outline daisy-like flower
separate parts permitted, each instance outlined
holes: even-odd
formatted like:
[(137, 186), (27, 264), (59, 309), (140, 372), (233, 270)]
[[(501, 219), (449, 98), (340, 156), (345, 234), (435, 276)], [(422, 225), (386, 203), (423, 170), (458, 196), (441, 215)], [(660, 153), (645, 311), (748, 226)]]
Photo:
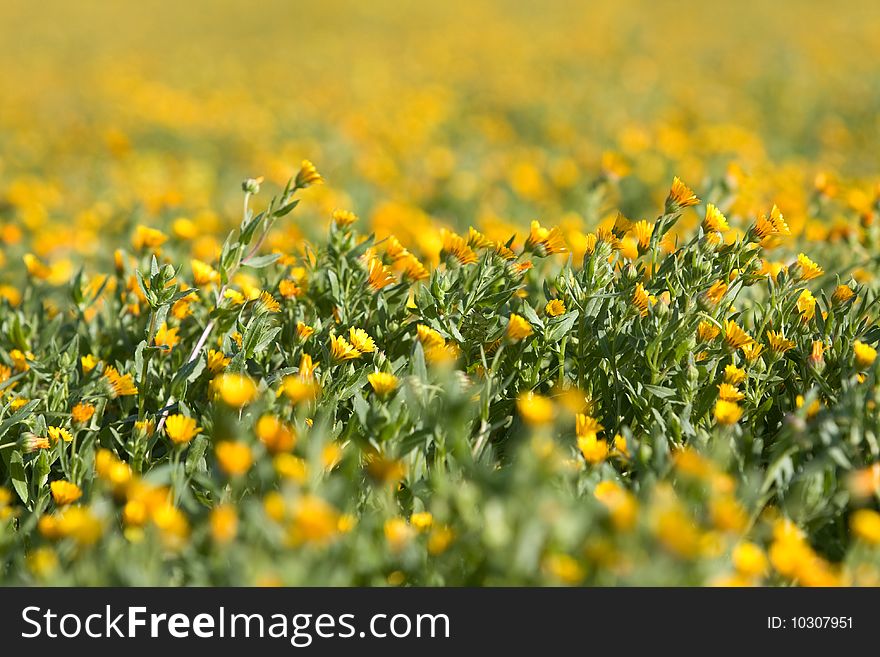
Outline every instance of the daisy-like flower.
[(462, 237), (453, 232), (444, 230), (442, 232), (443, 248), (443, 252), (455, 258), (460, 264), (465, 265), (475, 264), (478, 259), (476, 254)]
[(224, 373), (219, 375), (212, 380), (211, 386), (213, 390), (226, 405), (235, 408), (241, 408), (254, 401), (258, 395), (258, 388), (252, 379), (246, 375), (235, 373)]
[(280, 312), (281, 307), (278, 301), (269, 293), (265, 291), (261, 291), (258, 300), (258, 307), (265, 312), (274, 314)]
[(279, 282), (279, 293), (285, 298), (294, 298), (302, 296), (304, 292), (303, 288), (295, 281), (290, 279), (284, 279)]
[(718, 326), (711, 322), (703, 320), (699, 322), (697, 329), (697, 337), (700, 342), (708, 342), (715, 339), (720, 334), (720, 330)]
[(445, 344), (445, 340), (439, 332), (423, 324), (417, 324), (417, 336), (422, 345), (427, 348), (429, 347), (444, 346)]
[(370, 259), (368, 267), (368, 284), (371, 289), (376, 292), (395, 282), (395, 278), (391, 269), (382, 263), (382, 261), (375, 257)]
[(165, 431), (170, 440), (176, 444), (185, 444), (190, 442), (202, 429), (198, 427), (195, 419), (186, 416), (181, 414), (177, 414), (166, 417)]
[(190, 262), (193, 275), (193, 280), (196, 286), (203, 287), (219, 282), (220, 276), (218, 272), (209, 264), (197, 259), (192, 259)]
[(637, 242), (637, 246), (639, 254), (645, 253), (649, 247), (654, 228), (654, 224), (646, 220), (640, 220), (633, 225), (633, 231)]
[(774, 204), (769, 215), (760, 215), (751, 231), (757, 241), (762, 241), (771, 237), (791, 235), (791, 231), (778, 207)]
[(753, 362), (759, 357), (763, 350), (763, 345), (757, 342), (752, 342), (741, 347), (744, 356), (748, 362)]
[(349, 333), (349, 339), (353, 347), (358, 351), (362, 353), (371, 353), (376, 351), (376, 346), (374, 340), (363, 329), (351, 327)]
[(824, 353), (826, 348), (823, 342), (819, 340), (813, 340), (811, 348), (811, 353), (808, 359), (810, 365), (816, 369), (821, 371), (825, 367)]
[(712, 306), (717, 306), (728, 290), (728, 285), (720, 280), (713, 283), (705, 293), (705, 298), (710, 302)]
[(49, 426), (47, 429), (50, 439), (54, 444), (60, 440), (66, 442), (71, 442), (74, 438), (67, 429), (55, 426)]
[(109, 384), (113, 397), (130, 396), (137, 395), (138, 391), (131, 374), (121, 375), (115, 367), (107, 365), (104, 370), (103, 377)]
[(395, 390), (398, 384), (398, 379), (394, 374), (385, 372), (375, 372), (368, 375), (368, 380), (375, 393), (382, 397), (386, 396)]
[(314, 334), (315, 330), (312, 326), (308, 325), (301, 321), (297, 321), (297, 335), (301, 340), (305, 340)]
[(180, 339), (178, 334), (179, 330), (178, 328), (169, 328), (166, 323), (163, 323), (158, 330), (154, 338), (154, 345), (171, 350), (179, 343)]
[(864, 370), (871, 366), (877, 358), (877, 350), (865, 343), (857, 339), (853, 344), (853, 351), (856, 364), (860, 370)]
[(530, 323), (524, 318), (519, 315), (512, 313), (510, 316), (506, 334), (508, 338), (515, 341), (523, 339), (533, 334), (533, 329)]
[(222, 352), (214, 349), (209, 349), (207, 353), (207, 367), (212, 374), (217, 374), (223, 371), (228, 366), (231, 361), (232, 360)]
[(400, 268), (404, 276), (411, 281), (418, 281), (426, 279), (430, 276), (429, 272), (421, 262), (414, 255), (407, 253), (404, 257), (397, 261)]
[(815, 317), (816, 299), (808, 289), (803, 289), (797, 300), (797, 308), (803, 320), (808, 321)]
[(315, 371), (318, 364), (313, 361), (312, 357), (308, 354), (302, 354), (299, 365), (298, 372), (299, 378), (306, 381), (314, 379)]
[(708, 203), (705, 217), (702, 223), (704, 231), (721, 233), (726, 232), (730, 228), (726, 217), (720, 212), (716, 206)]
[(484, 235), (471, 226), (468, 231), (468, 237), (467, 241), (468, 245), (474, 248), (486, 248), (491, 249), (495, 247), (495, 242)]
[(85, 356), (82, 356), (80, 360), (84, 375), (91, 371), (98, 365), (99, 361), (95, 356), (89, 354)]
[(260, 417), (256, 425), (255, 430), (258, 438), (266, 447), (270, 453), (275, 454), (291, 451), (295, 447), (296, 441), (296, 434), (292, 427), (275, 416), (266, 414)]
[(856, 293), (847, 285), (843, 284), (836, 287), (832, 297), (832, 302), (839, 304), (845, 303), (854, 297)]
[(82, 491), (79, 486), (66, 480), (57, 480), (50, 483), (50, 488), (52, 496), (56, 504), (60, 506), (71, 504), (79, 499), (82, 495)]
[(722, 425), (731, 425), (735, 424), (741, 419), (743, 412), (740, 406), (735, 402), (722, 399), (717, 399), (714, 409), (714, 415), (716, 422)]
[(358, 220), (358, 216), (353, 212), (347, 210), (337, 209), (332, 212), (332, 218), (333, 222), (337, 228), (345, 228), (350, 226)]
[(96, 411), (96, 407), (90, 403), (80, 402), (73, 407), (71, 411), (71, 416), (74, 422), (81, 424), (87, 423), (93, 416)]
[(648, 315), (650, 305), (655, 299), (653, 295), (649, 295), (642, 284), (638, 283), (635, 288), (632, 299), (632, 303), (638, 310), (641, 316), (644, 317)]
[(303, 189), (310, 186), (323, 183), (324, 179), (317, 170), (313, 163), (308, 160), (302, 160), (301, 167), (295, 178), (295, 184), (296, 188)]
[(767, 336), (770, 348), (774, 352), (778, 354), (782, 354), (796, 346), (796, 343), (792, 340), (785, 338), (781, 332), (767, 331)]
[(819, 277), (824, 273), (824, 270), (803, 253), (800, 253), (797, 257), (797, 263), (799, 270), (801, 279), (807, 281)]
[(725, 323), (725, 334), (724, 338), (725, 342), (731, 349), (735, 350), (752, 343), (753, 339), (741, 328), (732, 320), (727, 320)]
[(700, 201), (694, 192), (676, 176), (674, 177), (672, 185), (665, 204), (667, 213), (671, 213), (681, 209), (699, 204)]
[(566, 312), (566, 308), (562, 300), (558, 299), (553, 299), (547, 303), (545, 307), (545, 313), (552, 317), (556, 317), (561, 315)]
[(542, 227), (538, 221), (535, 220), (530, 223), (530, 232), (526, 244), (526, 249), (534, 251), (537, 255), (544, 256), (550, 255), (556, 253), (563, 253), (567, 251), (566, 244), (558, 227), (554, 227), (550, 229)]
[(538, 426), (547, 424), (553, 421), (556, 411), (554, 404), (549, 398), (533, 392), (523, 392), (517, 397), (516, 406), (520, 415), (527, 424), (534, 426)]
[(137, 225), (133, 239), (133, 245), (135, 249), (139, 251), (143, 249), (157, 249), (167, 241), (168, 237), (161, 230), (141, 225)]
[(342, 361), (359, 358), (361, 353), (342, 336), (330, 336), (330, 348), (332, 357), (336, 360)]
[(734, 385), (738, 385), (746, 379), (746, 371), (732, 364), (728, 364), (724, 370), (724, 382)]
[(719, 399), (732, 402), (738, 402), (744, 398), (744, 394), (733, 385), (728, 383), (723, 383), (718, 386), (719, 392)]
[(240, 476), (245, 474), (250, 468), (253, 463), (253, 454), (250, 447), (245, 443), (238, 441), (219, 441), (215, 448), (215, 454), (221, 470), (230, 476)]

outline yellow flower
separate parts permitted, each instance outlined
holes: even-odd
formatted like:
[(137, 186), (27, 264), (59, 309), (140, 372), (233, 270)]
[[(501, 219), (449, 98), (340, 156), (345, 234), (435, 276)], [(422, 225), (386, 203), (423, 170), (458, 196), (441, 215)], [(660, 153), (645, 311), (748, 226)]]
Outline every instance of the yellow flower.
[(647, 251), (649, 247), (654, 228), (654, 224), (646, 220), (640, 220), (633, 225), (633, 229), (637, 243), (638, 252), (641, 254)]
[(369, 261), (368, 270), (368, 285), (373, 291), (377, 292), (389, 285), (395, 282), (394, 274), (389, 267), (385, 265), (377, 258), (373, 258)]
[(723, 383), (718, 386), (719, 390), (719, 399), (731, 402), (738, 402), (744, 398), (744, 394), (731, 384), (727, 383)]
[(194, 419), (181, 414), (176, 414), (167, 417), (165, 425), (165, 432), (174, 444), (185, 444), (190, 442), (202, 429), (198, 427)]
[(301, 321), (297, 321), (297, 335), (301, 340), (305, 340), (315, 333), (315, 329)]
[(757, 239), (761, 241), (771, 237), (791, 235), (791, 231), (778, 207), (774, 205), (771, 210), (769, 217), (765, 215), (760, 216), (753, 227), (752, 230)]
[(357, 215), (353, 212), (346, 210), (337, 209), (332, 212), (332, 219), (337, 228), (344, 228), (349, 226), (356, 222), (358, 219)]
[(524, 318), (519, 315), (512, 313), (510, 316), (506, 333), (507, 337), (512, 340), (521, 340), (533, 334), (533, 329), (530, 323)]
[(90, 403), (81, 402), (74, 406), (71, 411), (71, 415), (74, 422), (81, 424), (87, 423), (92, 417), (96, 411), (96, 407)]
[(477, 254), (469, 247), (467, 242), (460, 236), (450, 231), (442, 230), (443, 251), (447, 254), (455, 258), (460, 264), (465, 265), (475, 264), (477, 261)]
[(743, 354), (747, 361), (752, 362), (756, 360), (761, 353), (763, 349), (763, 345), (757, 342), (753, 342), (743, 346), (742, 349)]
[(835, 303), (841, 304), (847, 302), (855, 296), (855, 292), (847, 285), (840, 285), (836, 287), (831, 299)]
[(317, 170), (313, 163), (308, 160), (302, 160), (301, 167), (295, 178), (295, 187), (303, 189), (313, 185), (323, 183), (323, 178)]
[(526, 248), (533, 250), (539, 255), (545, 256), (557, 253), (563, 253), (567, 251), (566, 245), (560, 230), (557, 226), (549, 229), (542, 227), (538, 221), (532, 221), (530, 225), (530, 232), (526, 244)]
[(700, 342), (707, 342), (713, 340), (720, 334), (720, 329), (714, 323), (703, 320), (705, 321), (700, 321), (697, 330), (697, 337)]
[(27, 564), (30, 571), (40, 578), (47, 578), (57, 570), (59, 563), (56, 553), (51, 547), (43, 546), (34, 550), (27, 555)]
[(431, 513), (422, 511), (424, 512), (415, 512), (410, 515), (410, 524), (419, 531), (424, 531), (432, 527), (433, 521), (433, 517)]
[(579, 435), (577, 439), (577, 445), (585, 460), (589, 463), (594, 465), (602, 462), (608, 457), (608, 445), (606, 440), (597, 438), (596, 433), (589, 433), (585, 435)]
[(412, 527), (402, 518), (389, 518), (384, 525), (384, 534), (390, 548), (393, 552), (398, 552), (405, 548), (410, 541), (414, 532)]
[(552, 401), (546, 397), (532, 392), (526, 392), (519, 395), (516, 402), (517, 409), (520, 415), (527, 424), (534, 426), (546, 424), (552, 422), (555, 416), (555, 408)]
[(330, 336), (330, 348), (332, 357), (337, 360), (347, 360), (359, 358), (361, 354), (355, 347), (347, 342), (343, 336)]
[(744, 370), (739, 368), (732, 364), (728, 364), (724, 370), (724, 382), (734, 385), (737, 385), (745, 380), (746, 374)]
[(284, 279), (279, 282), (279, 293), (285, 298), (294, 298), (302, 296), (304, 292), (303, 288), (298, 285), (295, 281), (288, 279)]
[(239, 476), (245, 474), (250, 468), (253, 462), (253, 455), (251, 449), (246, 443), (235, 441), (219, 441), (215, 448), (215, 452), (219, 466), (225, 473), (231, 476)]
[(97, 358), (90, 354), (81, 357), (81, 365), (84, 373), (88, 373), (96, 367), (99, 362)]
[(338, 510), (328, 502), (314, 495), (303, 495), (297, 501), (292, 511), (292, 524), (289, 534), (290, 542), (294, 545), (305, 543), (312, 543), (320, 545), (326, 544), (338, 534), (340, 515)]
[(213, 539), (219, 544), (227, 544), (234, 540), (238, 531), (238, 517), (237, 512), (234, 506), (230, 504), (223, 504), (213, 509), (210, 516), (210, 526)]
[(800, 275), (802, 280), (810, 280), (821, 276), (825, 271), (802, 252), (797, 257), (797, 264), (799, 265)]
[[(818, 414), (821, 409), (821, 403), (818, 399), (814, 399), (811, 403), (806, 412), (807, 418), (810, 419), (814, 417)], [(803, 407), (805, 403), (805, 399), (803, 395), (797, 395), (796, 400), (796, 407), (799, 409)]]
[(146, 248), (151, 249), (155, 249), (159, 247), (167, 241), (168, 237), (160, 230), (141, 225), (137, 225), (133, 239), (133, 245), (136, 250), (141, 250)]
[(743, 412), (739, 405), (734, 402), (718, 399), (715, 404), (714, 413), (715, 420), (720, 424), (725, 425), (730, 425), (735, 424), (741, 419)]
[(258, 300), (258, 305), (264, 312), (273, 313), (279, 313), (281, 308), (279, 303), (272, 295), (265, 291), (261, 291)]
[(426, 349), (430, 347), (441, 347), (445, 345), (445, 340), (439, 332), (423, 324), (417, 324), (417, 335), (419, 340)]
[(552, 317), (556, 317), (561, 315), (566, 312), (566, 308), (562, 300), (558, 299), (553, 299), (547, 303), (545, 307), (545, 313)]
[(256, 425), (256, 432), (257, 436), (266, 447), (270, 453), (276, 454), (282, 452), (289, 452), (295, 447), (296, 441), (296, 435), (292, 427), (273, 415), (263, 415), (259, 419)]
[(388, 395), (396, 389), (398, 384), (398, 379), (394, 374), (383, 372), (375, 372), (368, 375), (368, 381), (376, 394), (383, 397)]
[(376, 346), (374, 341), (363, 329), (351, 327), (349, 333), (349, 339), (353, 347), (358, 351), (362, 353), (370, 353), (376, 351)]
[(71, 482), (64, 480), (57, 480), (50, 483), (51, 493), (56, 504), (62, 506), (70, 504), (79, 499), (82, 495), (82, 491), (79, 486)]
[(719, 280), (713, 283), (705, 293), (705, 298), (714, 306), (719, 304), (728, 289), (728, 285), (724, 282)]
[(212, 349), (209, 349), (206, 356), (208, 370), (213, 374), (217, 374), (225, 370), (231, 361), (230, 357), (226, 357), (224, 353), (220, 351)]
[(240, 305), (244, 304), (246, 300), (243, 294), (237, 290), (231, 289), (227, 289), (224, 293), (224, 298), (229, 299), (232, 303), (236, 305)]
[(164, 322), (156, 333), (154, 340), (155, 345), (169, 349), (173, 349), (180, 341), (178, 334), (179, 328), (171, 328), (170, 330)]
[(804, 320), (809, 320), (814, 317), (816, 304), (816, 299), (808, 289), (803, 289), (797, 300), (797, 308)]
[(9, 352), (10, 359), (12, 359), (15, 370), (19, 372), (29, 371), (30, 367), (28, 360), (33, 360), (34, 358), (33, 354), (29, 352), (25, 353), (18, 349), (14, 349)]
[(306, 461), (289, 453), (281, 453), (276, 456), (273, 461), (273, 466), (280, 477), (294, 481), (300, 484), (306, 483), (308, 476), (308, 467)]
[(26, 268), (30, 276), (38, 279), (45, 280), (51, 276), (51, 269), (47, 266), (31, 253), (26, 253), (23, 258)]
[(702, 224), (705, 231), (708, 232), (716, 232), (723, 233), (730, 229), (726, 218), (718, 209), (714, 204), (707, 204), (706, 214)]
[(219, 396), (226, 405), (236, 408), (240, 408), (254, 401), (258, 395), (258, 390), (256, 385), (252, 379), (246, 375), (234, 373), (223, 373), (214, 378), (211, 385), (213, 389)]
[(138, 394), (138, 389), (135, 385), (131, 374), (120, 375), (116, 368), (108, 365), (104, 368), (103, 376), (110, 386), (113, 397), (128, 396), (132, 396)]
[(637, 519), (638, 504), (634, 496), (614, 481), (606, 480), (597, 484), (594, 490), (594, 495), (597, 500), (606, 507), (610, 514), (612, 523), (618, 531), (628, 531), (634, 527)]
[(855, 357), (855, 361), (859, 369), (863, 370), (866, 369), (873, 364), (877, 356), (877, 351), (869, 345), (858, 340), (853, 342), (853, 350)]
[(642, 284), (638, 283), (635, 288), (632, 299), (632, 303), (638, 310), (641, 316), (644, 317), (648, 315), (650, 305), (654, 299), (653, 296), (648, 294)]
[(732, 320), (725, 321), (725, 343), (732, 349), (737, 349), (750, 344), (753, 342), (752, 338), (744, 331)]
[(734, 566), (739, 573), (748, 577), (759, 577), (766, 573), (769, 564), (767, 557), (763, 550), (757, 545), (748, 541), (744, 541), (736, 545), (732, 553), (732, 559)]
[(192, 259), (190, 262), (193, 275), (194, 284), (200, 287), (207, 286), (220, 281), (220, 274), (210, 265), (198, 259)]
[(676, 176), (673, 181), (670, 191), (666, 200), (666, 204), (667, 212), (673, 212), (681, 209), (699, 204), (700, 201), (692, 190), (686, 185)]
[(770, 349), (778, 354), (782, 354), (796, 346), (795, 342), (784, 337), (784, 336), (781, 332), (767, 331), (767, 335), (769, 343)]
[(880, 513), (869, 509), (859, 509), (850, 516), (850, 527), (854, 535), (859, 539), (871, 545), (880, 545)]
[(555, 553), (544, 558), (542, 562), (542, 567), (549, 575), (565, 584), (574, 585), (580, 583), (586, 575), (584, 568), (575, 559), (568, 555)]
[(286, 376), (282, 381), (282, 392), (295, 404), (314, 401), (320, 392), (320, 388), (317, 382), (300, 376)]
[(53, 426), (49, 426), (47, 430), (50, 438), (53, 442), (57, 442), (58, 440), (62, 440), (65, 442), (70, 442), (74, 439), (68, 430), (60, 427)]

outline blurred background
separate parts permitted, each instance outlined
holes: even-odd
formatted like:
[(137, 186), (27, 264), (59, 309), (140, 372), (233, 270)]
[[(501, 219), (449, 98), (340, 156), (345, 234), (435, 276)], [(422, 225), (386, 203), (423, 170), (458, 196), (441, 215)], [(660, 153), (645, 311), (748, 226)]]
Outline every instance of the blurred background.
[(430, 259), (441, 248), (435, 227), (479, 225), (491, 238), (505, 239), (532, 218), (563, 226), (575, 255), (585, 233), (620, 207), (631, 216), (655, 212), (675, 174), (699, 190), (710, 179), (724, 179), (738, 191), (728, 216), (746, 218), (778, 202), (795, 231), (823, 239), (847, 221), (840, 210), (816, 210), (811, 202), (817, 189), (850, 210), (865, 212), (877, 195), (880, 119), (880, 4), (873, 2), (677, 2), (638, 0), (595, 2), (473, 0), (459, 3), (187, 0), (128, 3), (2, 0), (0, 12), (0, 265), (30, 249), (53, 266), (53, 277), (64, 281), (78, 260), (107, 254), (106, 244), (127, 242), (135, 224), (155, 225), (192, 241), (194, 255), (210, 260), (225, 229), (239, 220), (242, 178), (264, 174), (271, 190), (295, 173), (304, 157), (314, 162), (327, 181), (279, 235), (273, 247), (289, 251), (336, 207), (352, 209), (381, 234), (391, 230)]

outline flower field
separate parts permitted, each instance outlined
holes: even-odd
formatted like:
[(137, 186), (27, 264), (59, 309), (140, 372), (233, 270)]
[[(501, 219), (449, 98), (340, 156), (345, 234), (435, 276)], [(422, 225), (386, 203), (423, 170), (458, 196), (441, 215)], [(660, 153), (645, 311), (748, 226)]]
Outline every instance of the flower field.
[(30, 3), (6, 0), (0, 11), (0, 320), (0, 583), (22, 585), (652, 585), (880, 586), (880, 422), (878, 370), (880, 266), (880, 8), (864, 1), (837, 12), (821, 3), (566, 3), (469, 2), (430, 7), (419, 3), (281, 2)]

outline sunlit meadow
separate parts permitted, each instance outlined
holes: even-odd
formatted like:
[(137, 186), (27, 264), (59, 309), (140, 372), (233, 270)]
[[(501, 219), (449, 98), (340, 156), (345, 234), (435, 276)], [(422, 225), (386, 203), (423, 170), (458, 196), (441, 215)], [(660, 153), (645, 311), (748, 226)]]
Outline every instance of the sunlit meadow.
[(876, 406), (880, 220), (880, 8), (874, 2), (539, 2), (472, 1), (465, 3), (218, 1), (117, 3), (4, 0), (0, 6), (0, 511), (0, 583), (67, 585), (880, 585), (880, 411)]

